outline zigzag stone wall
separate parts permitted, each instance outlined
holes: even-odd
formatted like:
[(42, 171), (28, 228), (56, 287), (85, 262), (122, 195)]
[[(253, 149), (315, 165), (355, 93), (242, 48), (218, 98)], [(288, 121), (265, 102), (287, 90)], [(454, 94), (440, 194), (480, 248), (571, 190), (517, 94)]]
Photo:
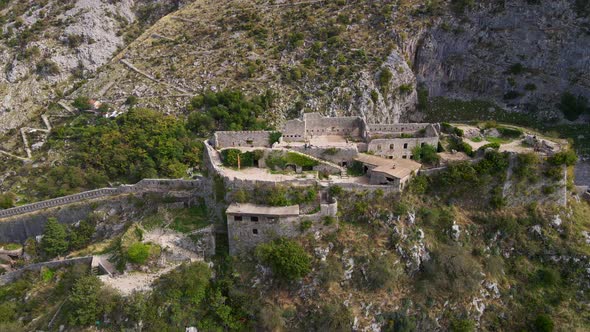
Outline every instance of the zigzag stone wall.
[(114, 188), (103, 188), (30, 204), (10, 209), (0, 210), (0, 242), (23, 242), (28, 238), (42, 234), (48, 218), (53, 217), (66, 224), (71, 224), (84, 219), (94, 210), (96, 204), (105, 205), (117, 211), (122, 211), (128, 207), (129, 203), (126, 197), (137, 194), (141, 196), (150, 193), (177, 196), (178, 191), (186, 191), (196, 196), (208, 195), (209, 191), (204, 178), (193, 180), (145, 179), (134, 185), (125, 185)]
[(92, 261), (93, 257), (91, 256), (87, 256), (85, 257), (81, 257), (69, 259), (39, 263), (29, 265), (21, 269), (12, 272), (6, 273), (0, 276), (0, 286), (14, 281), (21, 277), (25, 272), (30, 271), (40, 271), (43, 267), (52, 268), (60, 267), (64, 266), (81, 264), (90, 265)]

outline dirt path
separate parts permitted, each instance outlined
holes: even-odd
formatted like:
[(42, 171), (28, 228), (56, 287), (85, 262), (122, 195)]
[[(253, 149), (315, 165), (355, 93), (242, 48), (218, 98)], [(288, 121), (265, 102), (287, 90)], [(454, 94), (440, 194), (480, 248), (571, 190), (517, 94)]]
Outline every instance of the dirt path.
[(133, 272), (114, 277), (110, 277), (107, 275), (98, 276), (105, 285), (109, 286), (119, 291), (124, 295), (129, 295), (135, 291), (149, 291), (153, 282), (162, 275), (171, 271), (180, 265), (180, 263), (174, 263), (158, 271), (153, 273)]

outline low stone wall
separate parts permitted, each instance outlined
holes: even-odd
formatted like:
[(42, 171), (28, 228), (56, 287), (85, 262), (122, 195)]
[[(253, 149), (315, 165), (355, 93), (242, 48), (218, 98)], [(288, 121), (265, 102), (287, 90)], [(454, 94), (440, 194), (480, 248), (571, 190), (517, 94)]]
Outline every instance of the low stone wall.
[(43, 267), (52, 268), (56, 268), (65, 266), (81, 264), (90, 265), (94, 256), (87, 256), (85, 257), (81, 257), (69, 259), (32, 264), (25, 267), (21, 269), (11, 272), (5, 274), (0, 276), (0, 286), (5, 285), (14, 281), (20, 278), (25, 272), (30, 271), (40, 271)]
[(218, 149), (232, 147), (266, 147), (270, 146), (270, 131), (218, 131), (214, 133), (213, 141), (213, 145)]

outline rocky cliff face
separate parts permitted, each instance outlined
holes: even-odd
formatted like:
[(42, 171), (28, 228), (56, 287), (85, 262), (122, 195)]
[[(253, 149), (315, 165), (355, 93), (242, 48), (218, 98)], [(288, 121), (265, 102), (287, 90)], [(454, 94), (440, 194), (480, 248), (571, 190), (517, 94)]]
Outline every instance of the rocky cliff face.
[(436, 27), (425, 34), (416, 57), (415, 71), (419, 81), (424, 83), (431, 96), (446, 96), (464, 98), (492, 99), (502, 105), (527, 110), (539, 111), (550, 116), (562, 93), (568, 91), (574, 94), (590, 97), (590, 40), (589, 16), (573, 1), (537, 1), (508, 0), (499, 2), (486, 1), (460, 15), (445, 15)]
[(4, 75), (0, 75), (0, 132), (23, 125), (36, 115), (43, 112), (52, 101), (75, 88), (75, 84), (91, 77), (95, 71), (106, 63), (131, 39), (152, 21), (181, 5), (181, 1), (123, 0), (118, 1), (100, 0), (70, 0), (66, 1), (9, 1), (0, 12), (4, 22), (2, 26), (3, 36), (0, 41), (0, 61), (5, 67)]

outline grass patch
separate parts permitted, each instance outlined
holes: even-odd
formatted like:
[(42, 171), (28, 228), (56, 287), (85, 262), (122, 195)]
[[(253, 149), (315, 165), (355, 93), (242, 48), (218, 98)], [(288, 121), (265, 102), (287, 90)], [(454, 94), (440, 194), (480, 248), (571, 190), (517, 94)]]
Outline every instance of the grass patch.
[(15, 250), (22, 249), (22, 245), (14, 243), (9, 243), (9, 244), (2, 245), (3, 249), (13, 251), (11, 250)]
[(504, 144), (511, 142), (512, 140), (506, 138), (500, 137), (495, 137), (487, 136), (485, 140), (491, 143)]
[(208, 215), (207, 208), (205, 204), (199, 204), (199, 205), (184, 209), (180, 209), (174, 210), (172, 212), (174, 216), (173, 221), (169, 226), (174, 230), (182, 233), (186, 233), (205, 227), (209, 225)]

